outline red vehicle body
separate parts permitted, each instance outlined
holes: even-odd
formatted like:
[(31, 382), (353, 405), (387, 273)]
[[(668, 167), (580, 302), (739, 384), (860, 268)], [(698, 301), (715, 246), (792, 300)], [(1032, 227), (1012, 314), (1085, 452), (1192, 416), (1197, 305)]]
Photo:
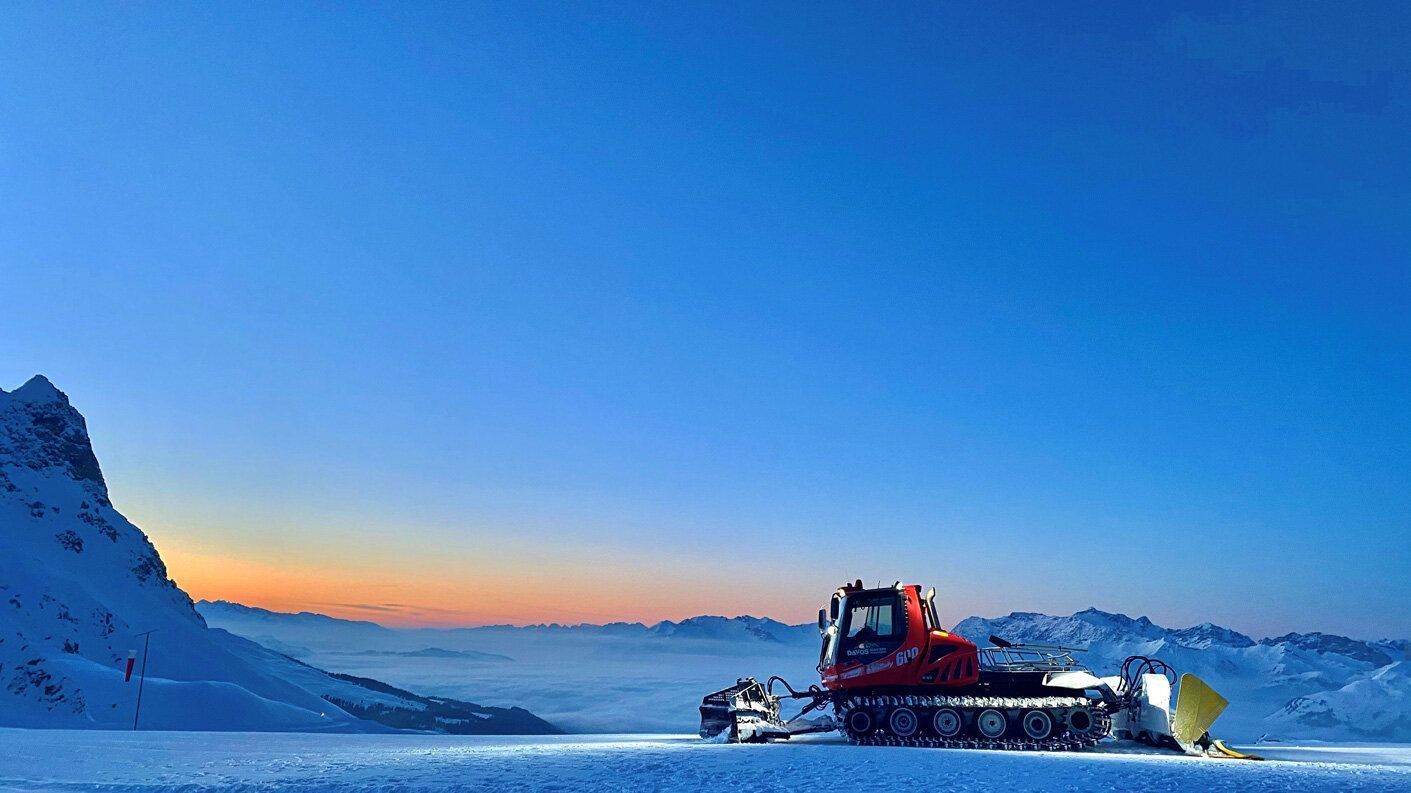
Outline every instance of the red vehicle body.
[[(1093, 745), (1111, 733), (1110, 710), (1122, 705), (1111, 687), (1072, 661), (1070, 648), (1012, 643), (992, 635), (993, 646), (980, 650), (973, 642), (942, 629), (931, 589), (923, 594), (920, 586), (896, 584), (867, 590), (859, 581), (838, 588), (817, 619), (822, 641), (818, 666), (822, 685), (798, 691), (776, 675), (763, 684), (750, 677), (704, 697), (701, 706), (701, 736), (708, 737), (725, 733), (734, 741), (769, 740), (806, 732), (839, 729), (854, 743), (1000, 749), (1075, 749)], [(797, 716), (784, 720), (781, 708), (784, 699), (807, 701)], [(833, 717), (809, 722), (808, 714), (832, 706)], [(776, 682), (786, 693), (774, 693)]]
[(824, 688), (835, 691), (859, 689), (917, 687), (961, 688), (976, 685), (981, 677), (977, 645), (941, 629), (934, 602), (934, 589), (923, 595), (919, 585), (868, 590), (858, 582), (839, 588), (833, 595), (829, 609), (820, 613), (820, 626), (825, 635), (818, 668)]
[(973, 642), (942, 629), (931, 589), (923, 594), (920, 586), (900, 584), (866, 590), (859, 581), (839, 588), (819, 616), (822, 645), (818, 667), (823, 687), (813, 701), (830, 700), (844, 732), (856, 742), (917, 742), (1009, 748), (1071, 748), (1094, 743), (1108, 732), (1110, 687), (1074, 664), (1066, 648), (1014, 644), (992, 636), (993, 647), (980, 650)]

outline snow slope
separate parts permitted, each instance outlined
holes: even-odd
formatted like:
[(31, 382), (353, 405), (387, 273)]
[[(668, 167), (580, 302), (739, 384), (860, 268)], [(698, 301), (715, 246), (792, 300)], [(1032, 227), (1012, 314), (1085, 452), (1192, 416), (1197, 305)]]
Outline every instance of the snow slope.
[(1170, 754), (1032, 753), (849, 746), (834, 739), (765, 745), (722, 745), (680, 736), (621, 736), (510, 738), (416, 735), (305, 735), (81, 732), (0, 730), (0, 791), (99, 790), (115, 793), (157, 790), (364, 791), (475, 790), (518, 791), (791, 791), (798, 790), (899, 791), (926, 785), (945, 791), (992, 790), (1016, 793), (1057, 790), (1239, 790), (1245, 793), (1292, 793), (1329, 790), (1404, 791), (1411, 788), (1411, 748), (1280, 747), (1263, 763), (1208, 760)]
[[(154, 729), (358, 731), (385, 729), (362, 715), (405, 726), (469, 729), (479, 732), (550, 732), (554, 729), (526, 712), (489, 709), (466, 703), (431, 702), (411, 694), (335, 677), (226, 631), (208, 628), (188, 597), (172, 580), (150, 539), (113, 507), (82, 416), (50, 382), (39, 375), (11, 393), (0, 390), (0, 575), (0, 726), (131, 728), (137, 683), (122, 681), (128, 650), (142, 648), (141, 632), (153, 632), (143, 700), (142, 725)], [(456, 721), (445, 722), (433, 714), (448, 714)]]
[(1270, 716), (1268, 721), (1287, 734), (1314, 732), (1326, 734), (1349, 734), (1373, 739), (1411, 735), (1411, 662), (1401, 661), (1382, 667), (1339, 688), (1298, 697)]

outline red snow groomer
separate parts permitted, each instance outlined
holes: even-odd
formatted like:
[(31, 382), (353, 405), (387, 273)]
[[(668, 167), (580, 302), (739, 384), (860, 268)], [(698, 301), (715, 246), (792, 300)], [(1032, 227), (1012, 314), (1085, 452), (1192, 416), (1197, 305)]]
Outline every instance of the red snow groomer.
[[(992, 635), (986, 649), (941, 628), (932, 589), (923, 594), (918, 585), (866, 589), (860, 580), (835, 590), (818, 623), (822, 639), (818, 668), (822, 683), (799, 692), (778, 676), (763, 684), (750, 677), (706, 697), (701, 704), (701, 736), (739, 742), (769, 741), (803, 733), (842, 730), (853, 743), (967, 748), (1067, 750), (1085, 748), (1113, 735), (1203, 754), (1243, 755), (1209, 738), (1207, 730), (1227, 703), (1207, 685), (1189, 673), (1181, 678), (1181, 697), (1173, 717), (1169, 704), (1175, 673), (1161, 661), (1138, 656), (1127, 659), (1119, 676), (1100, 678), (1074, 661), (1078, 648), (1012, 643)], [(803, 700), (802, 712), (787, 721), (780, 714), (785, 699)]]

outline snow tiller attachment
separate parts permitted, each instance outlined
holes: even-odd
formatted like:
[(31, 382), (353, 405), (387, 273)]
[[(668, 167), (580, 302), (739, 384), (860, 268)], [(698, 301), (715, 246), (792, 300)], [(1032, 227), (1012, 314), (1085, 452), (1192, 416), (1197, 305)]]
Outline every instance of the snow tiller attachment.
[[(1075, 661), (1076, 648), (1012, 643), (992, 635), (990, 647), (982, 648), (941, 628), (932, 591), (912, 585), (865, 589), (859, 581), (834, 591), (828, 608), (819, 611), (821, 685), (798, 691), (776, 676), (763, 685), (751, 677), (705, 697), (701, 705), (701, 737), (737, 742), (754, 742), (788, 738), (802, 733), (841, 730), (853, 743), (1000, 749), (1057, 750), (1082, 749), (1113, 735), (1200, 754), (1248, 758), (1209, 738), (1208, 728), (1227, 703), (1193, 674), (1182, 677), (1181, 696), (1174, 713), (1169, 709), (1174, 673), (1158, 659), (1129, 658), (1119, 676), (1101, 679)], [(787, 720), (781, 716), (785, 699), (805, 702), (799, 714)]]
[[(729, 742), (749, 743), (781, 739), (804, 733), (833, 731), (837, 727), (825, 713), (813, 719), (806, 718), (808, 713), (827, 704), (827, 693), (815, 686), (803, 692), (794, 691), (778, 676), (770, 678), (767, 686), (752, 678), (741, 678), (735, 685), (706, 696), (700, 705), (701, 720), (700, 735), (704, 738), (722, 738)], [(810, 699), (798, 715), (786, 721), (781, 718), (782, 700), (790, 698)], [(786, 689), (786, 693), (776, 694), (771, 690), (777, 681)]]

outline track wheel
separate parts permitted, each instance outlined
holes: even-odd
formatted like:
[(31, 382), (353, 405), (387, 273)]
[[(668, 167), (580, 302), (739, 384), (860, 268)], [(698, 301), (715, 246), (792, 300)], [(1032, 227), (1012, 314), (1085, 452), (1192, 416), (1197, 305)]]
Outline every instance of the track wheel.
[(1070, 729), (1078, 733), (1086, 733), (1093, 727), (1093, 722), (1090, 713), (1085, 709), (1077, 709), (1070, 714), (1068, 719)]
[(976, 727), (985, 738), (995, 739), (1001, 737), (1007, 729), (1007, 719), (1003, 712), (993, 709), (986, 709), (979, 714), (976, 719)]
[(1041, 740), (1048, 738), (1053, 732), (1054, 724), (1052, 717), (1046, 712), (1042, 710), (1030, 710), (1023, 715), (1022, 724), (1025, 733), (1030, 739)]
[(963, 723), (960, 713), (953, 708), (943, 708), (935, 712), (932, 721), (932, 725), (936, 733), (941, 737), (950, 738), (956, 736), (961, 731)]
[(918, 732), (920, 724), (919, 716), (909, 707), (898, 707), (891, 712), (888, 717), (888, 729), (894, 735), (901, 738), (910, 738)]
[(849, 731), (855, 735), (861, 736), (865, 736), (871, 733), (876, 727), (875, 721), (870, 711), (865, 708), (857, 708), (850, 713), (847, 718), (847, 726)]

